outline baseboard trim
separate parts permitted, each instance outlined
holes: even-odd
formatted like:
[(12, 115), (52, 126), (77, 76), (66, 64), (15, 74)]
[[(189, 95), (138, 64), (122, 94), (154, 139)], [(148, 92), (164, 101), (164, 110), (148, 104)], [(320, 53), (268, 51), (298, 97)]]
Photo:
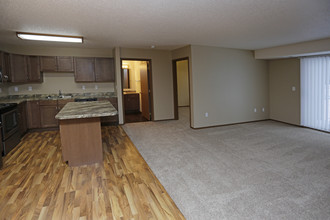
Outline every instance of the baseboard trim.
[(235, 125), (244, 124), (258, 122), (267, 121), (271, 119), (263, 119), (261, 120), (256, 120), (252, 121), (240, 122), (227, 124), (219, 125), (209, 126), (196, 128), (192, 127), (191, 128), (196, 130), (210, 128), (220, 127), (227, 126)]
[(290, 123), (277, 120), (273, 119), (269, 119), (269, 120), (282, 123), (293, 126), (297, 127), (302, 128), (308, 129), (321, 132), (325, 133), (330, 134), (330, 132), (318, 129), (313, 128), (300, 125)]

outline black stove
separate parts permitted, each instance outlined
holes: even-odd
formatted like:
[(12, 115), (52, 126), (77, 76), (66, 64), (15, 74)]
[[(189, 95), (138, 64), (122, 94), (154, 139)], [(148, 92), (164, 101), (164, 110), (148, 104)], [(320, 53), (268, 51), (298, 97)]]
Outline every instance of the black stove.
[(17, 103), (0, 103), (0, 114), (1, 114), (16, 108), (17, 107)]

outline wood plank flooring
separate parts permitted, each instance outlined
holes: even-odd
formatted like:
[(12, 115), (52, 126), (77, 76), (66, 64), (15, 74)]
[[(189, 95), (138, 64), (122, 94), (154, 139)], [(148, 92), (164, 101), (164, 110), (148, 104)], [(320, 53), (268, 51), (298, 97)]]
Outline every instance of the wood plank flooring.
[(0, 219), (133, 219), (185, 219), (167, 193), (121, 127), (114, 126), (102, 127), (102, 137), (104, 158), (102, 164), (96, 164), (78, 167), (70, 167), (62, 162), (59, 132), (55, 131), (38, 132), (28, 133), (15, 150), (4, 157), (4, 167), (0, 172)]

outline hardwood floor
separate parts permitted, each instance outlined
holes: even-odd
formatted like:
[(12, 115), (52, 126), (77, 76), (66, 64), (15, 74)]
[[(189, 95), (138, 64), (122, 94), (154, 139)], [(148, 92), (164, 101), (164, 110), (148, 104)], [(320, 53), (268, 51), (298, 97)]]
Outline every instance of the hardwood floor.
[(4, 157), (4, 167), (0, 172), (0, 219), (185, 219), (181, 213), (130, 140), (121, 127), (114, 126), (102, 127), (102, 138), (104, 158), (102, 164), (96, 164), (78, 167), (70, 167), (62, 162), (59, 131), (52, 131), (27, 133), (17, 148)]
[(125, 123), (129, 123), (142, 122), (148, 121), (147, 119), (143, 117), (141, 112), (137, 113), (135, 113), (125, 114)]

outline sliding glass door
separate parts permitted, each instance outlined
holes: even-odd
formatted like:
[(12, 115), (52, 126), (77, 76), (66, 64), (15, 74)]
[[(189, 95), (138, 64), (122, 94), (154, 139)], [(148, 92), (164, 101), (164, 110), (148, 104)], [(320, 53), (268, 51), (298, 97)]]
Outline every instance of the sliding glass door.
[(301, 124), (304, 126), (327, 131), (330, 131), (330, 56), (324, 56), (320, 57), (302, 58), (301, 61)]

